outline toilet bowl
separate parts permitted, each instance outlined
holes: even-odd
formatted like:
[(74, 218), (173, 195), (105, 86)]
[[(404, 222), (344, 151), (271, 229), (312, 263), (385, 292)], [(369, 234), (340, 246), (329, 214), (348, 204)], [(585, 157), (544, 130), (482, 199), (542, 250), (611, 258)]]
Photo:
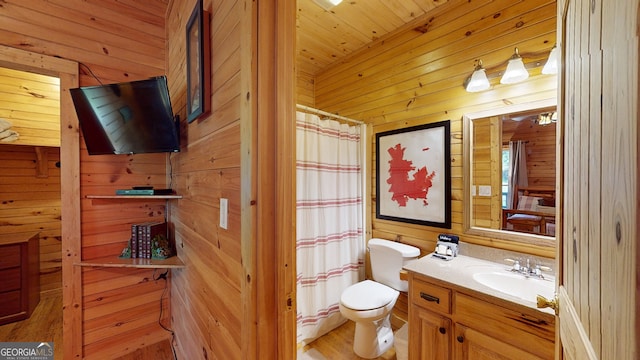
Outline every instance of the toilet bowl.
[(359, 356), (365, 358), (375, 358), (387, 351), (393, 344), (393, 335), (389, 320), (391, 312), (399, 295), (399, 291), (382, 284), (369, 280), (365, 280), (349, 287), (342, 293), (339, 307), (342, 315), (356, 323), (354, 339), (354, 352)]
[(363, 358), (374, 358), (378, 357), (390, 349), (394, 343), (394, 337), (390, 322), (390, 316), (401, 290), (407, 292), (408, 286), (406, 281), (400, 280), (399, 273), (406, 261), (417, 258), (420, 253), (419, 249), (411, 246), (387, 240), (377, 239), (371, 239), (368, 244), (373, 280), (365, 280), (350, 286), (341, 293), (339, 308), (342, 315), (356, 323), (353, 347), (355, 354)]

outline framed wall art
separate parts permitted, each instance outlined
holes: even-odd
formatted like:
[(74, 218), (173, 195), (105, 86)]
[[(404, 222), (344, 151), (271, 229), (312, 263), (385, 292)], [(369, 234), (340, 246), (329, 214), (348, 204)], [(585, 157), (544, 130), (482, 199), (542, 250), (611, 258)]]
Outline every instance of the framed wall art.
[(187, 119), (189, 123), (208, 113), (210, 105), (210, 38), (209, 34), (210, 24), (210, 14), (203, 9), (203, 4), (202, 0), (197, 0), (196, 5), (187, 23), (186, 30), (186, 59), (187, 81), (187, 99), (186, 103)]
[(450, 120), (383, 132), (376, 134), (376, 218), (443, 228), (451, 228), (451, 170), (450, 147)]

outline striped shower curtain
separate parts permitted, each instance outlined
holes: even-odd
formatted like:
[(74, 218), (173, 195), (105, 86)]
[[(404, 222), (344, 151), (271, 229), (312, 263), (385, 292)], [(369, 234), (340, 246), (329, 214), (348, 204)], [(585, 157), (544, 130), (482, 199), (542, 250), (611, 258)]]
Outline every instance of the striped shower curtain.
[(297, 339), (299, 344), (307, 344), (345, 322), (339, 311), (339, 299), (344, 289), (364, 278), (363, 199), (362, 169), (361, 126), (351, 126), (332, 120), (321, 119), (316, 115), (297, 112), (297, 161), (297, 239), (296, 248), (297, 270)]

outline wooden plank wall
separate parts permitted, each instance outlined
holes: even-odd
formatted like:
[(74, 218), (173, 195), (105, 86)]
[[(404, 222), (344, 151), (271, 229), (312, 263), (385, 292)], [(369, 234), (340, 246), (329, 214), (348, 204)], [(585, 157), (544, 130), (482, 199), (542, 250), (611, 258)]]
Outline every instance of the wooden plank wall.
[[(526, 63), (544, 62), (555, 42), (556, 28), (556, 2), (551, 0), (474, 2), (454, 0), (433, 10), (430, 19), (420, 26), (384, 38), (315, 77), (315, 101), (318, 108), (373, 124), (374, 133), (444, 120), (451, 120), (452, 180), (452, 228), (448, 230), (375, 219), (375, 209), (373, 214), (372, 237), (395, 239), (432, 251), (438, 233), (445, 232), (460, 235), (462, 239), (471, 239), (463, 233), (462, 114), (501, 107), (505, 104), (521, 103), (556, 97), (557, 88), (555, 75), (541, 75), (541, 66), (530, 70), (530, 77), (527, 81), (513, 85), (502, 85), (498, 83), (497, 71), (504, 71), (507, 61), (517, 46)], [(489, 75), (493, 75), (491, 89), (480, 93), (466, 93), (462, 82), (472, 73), (476, 60), (481, 58)], [(478, 240), (492, 245), (518, 249), (518, 245), (498, 240), (478, 237)], [(554, 250), (533, 248), (525, 250), (549, 255)], [(375, 153), (371, 164), (375, 166)]]
[[(164, 164), (166, 154), (151, 154), (128, 156), (109, 155), (87, 156), (85, 145), (82, 141), (81, 163), (82, 251), (83, 260), (109, 256), (117, 257), (130, 239), (130, 228), (132, 224), (150, 221), (162, 221), (165, 217), (165, 200), (137, 200), (133, 199), (115, 200), (87, 199), (85, 195), (112, 195), (116, 190), (142, 184), (162, 188), (166, 187), (166, 174)], [(86, 358), (102, 358), (107, 354), (112, 356), (133, 351), (137, 348), (160, 340), (170, 335), (158, 326), (160, 301), (165, 285), (165, 281), (153, 281), (163, 270), (155, 271), (143, 269), (118, 269), (94, 267), (83, 269), (83, 318), (84, 350)], [(165, 309), (163, 321), (168, 324), (168, 306), (165, 293)]]
[(315, 80), (313, 75), (304, 72), (299, 69), (296, 74), (296, 100), (297, 104), (305, 105), (306, 106), (315, 107)]
[(10, 144), (21, 145), (48, 146), (50, 147), (60, 146), (60, 102), (59, 79), (55, 77), (31, 73), (5, 68), (0, 68), (0, 119), (5, 119), (13, 124), (11, 130), (18, 132), (20, 138)]
[[(40, 147), (13, 145), (0, 145), (0, 235), (25, 232), (39, 232), (40, 240), (40, 291), (59, 290), (62, 286), (61, 257), (61, 226), (60, 169), (58, 165), (60, 158), (60, 149), (56, 147)], [(36, 149), (41, 155), (39, 160)]]
[[(94, 75), (104, 83), (141, 79), (165, 73), (165, 15), (167, 4), (165, 0), (152, 0), (143, 2), (61, 0), (24, 2), (8, 0), (0, 8), (0, 44), (48, 55), (78, 61), (80, 65), (80, 86), (99, 84)], [(83, 358), (111, 358), (171, 336), (158, 325), (160, 307), (160, 296), (165, 285), (162, 281), (152, 281), (153, 270), (116, 270), (96, 269), (83, 270), (83, 352)], [(89, 157), (83, 148), (81, 160), (82, 236), (82, 257), (89, 258), (96, 256), (117, 255), (125, 245), (128, 238), (127, 231), (133, 221), (164, 217), (163, 203), (142, 203), (94, 202), (83, 198), (88, 194), (113, 194), (115, 189), (144, 184), (166, 187), (166, 159), (165, 155), (125, 156), (103, 156)]]
[[(211, 15), (211, 85), (211, 113), (191, 123), (183, 121), (181, 129), (185, 146), (173, 157), (173, 188), (184, 198), (172, 204), (171, 209), (179, 255), (187, 264), (187, 268), (172, 273), (172, 317), (180, 358), (189, 359), (238, 359), (252, 347), (242, 341), (254, 341), (245, 337), (248, 327), (243, 329), (243, 319), (251, 314), (244, 314), (246, 304), (242, 293), (245, 280), (243, 268), (251, 266), (251, 260), (243, 257), (241, 246), (241, 116), (243, 100), (255, 96), (246, 89), (251, 73), (242, 64), (252, 59), (242, 44), (249, 41), (245, 36), (251, 36), (250, 32), (242, 33), (243, 23), (251, 12), (245, 1), (204, 0), (204, 7)], [(168, 72), (174, 110), (184, 119), (186, 93), (184, 28), (195, 4), (194, 0), (172, 0), (167, 13), (168, 51)], [(220, 198), (228, 199), (228, 229), (219, 226)], [(251, 274), (247, 274), (247, 280), (251, 280)]]
[(498, 191), (492, 191), (492, 196), (479, 195), (479, 186), (488, 186), (492, 189), (500, 189), (501, 146), (500, 141), (500, 119), (497, 117), (489, 117), (491, 118), (473, 119), (473, 178), (470, 186), (476, 186), (475, 195), (472, 200), (472, 225), (487, 228), (500, 229), (501, 225), (501, 203)]

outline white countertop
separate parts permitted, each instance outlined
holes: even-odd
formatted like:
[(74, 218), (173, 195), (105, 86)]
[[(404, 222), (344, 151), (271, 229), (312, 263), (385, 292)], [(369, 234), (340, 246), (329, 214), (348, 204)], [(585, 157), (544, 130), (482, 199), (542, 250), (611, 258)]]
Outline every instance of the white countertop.
[[(552, 309), (537, 309), (535, 295), (538, 288), (542, 287), (544, 291), (540, 294), (549, 299), (553, 297), (555, 289), (555, 276), (543, 272), (544, 279), (528, 277), (518, 273), (511, 272), (511, 265), (502, 264), (463, 255), (459, 255), (449, 261), (436, 258), (430, 254), (409, 262), (404, 266), (405, 270), (430, 277), (485, 294), (548, 313), (554, 314)], [(510, 292), (521, 294), (522, 298), (490, 287), (479, 282), (474, 279), (474, 275), (482, 273), (488, 273), (506, 276), (506, 280), (510, 280), (516, 285), (508, 285)], [(506, 282), (498, 285), (507, 286)]]

